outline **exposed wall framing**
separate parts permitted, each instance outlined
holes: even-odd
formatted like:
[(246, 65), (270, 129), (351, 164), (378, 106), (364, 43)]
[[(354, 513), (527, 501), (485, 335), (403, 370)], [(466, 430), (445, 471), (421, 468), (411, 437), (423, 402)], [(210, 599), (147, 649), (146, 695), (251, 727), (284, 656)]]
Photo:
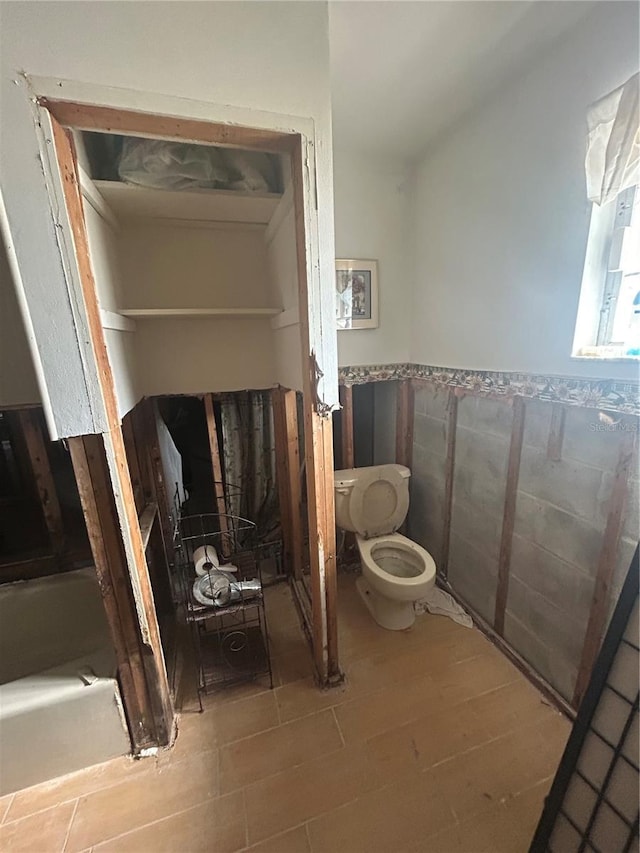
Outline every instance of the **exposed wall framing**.
[(509, 588), (509, 576), (516, 507), (516, 497), (522, 448), (525, 418), (525, 403), (522, 397), (515, 397), (513, 403), (513, 416), (505, 492), (505, 500), (498, 566), (498, 576), (494, 622), (494, 628), (499, 635), (504, 635), (505, 612)]
[(212, 474), (217, 514), (218, 514), (221, 534), (220, 543), (223, 553), (228, 542), (228, 534), (227, 509), (225, 498), (220, 450), (220, 444), (217, 428), (212, 394), (207, 392), (204, 396), (204, 403), (212, 470)]
[[(79, 499), (71, 493), (67, 475), (72, 472), (71, 460), (63, 445), (50, 442), (46, 434), (42, 409), (38, 406), (2, 410), (0, 421), (3, 445), (0, 451), (0, 475), (3, 487), (0, 503), (0, 583), (31, 579), (91, 565), (91, 553)], [(65, 487), (63, 500), (57, 490), (63, 483)]]
[(279, 387), (272, 390), (277, 477), (285, 566), (289, 575), (297, 579), (301, 579), (303, 566), (303, 539), (300, 455), (298, 437), (297, 403), (295, 391)]
[[(134, 498), (116, 407), (112, 376), (108, 362), (89, 259), (72, 144), (63, 127), (180, 139), (239, 148), (284, 152), (291, 156), (294, 197), (301, 337), (303, 357), (305, 445), (309, 527), (317, 532), (310, 550), (314, 658), (320, 683), (327, 684), (339, 677), (337, 634), (331, 411), (336, 401), (326, 398), (334, 383), (335, 349), (329, 339), (328, 320), (330, 313), (319, 276), (317, 209), (311, 205), (315, 196), (314, 143), (299, 132), (263, 129), (123, 110), (87, 103), (75, 103), (39, 97), (36, 108), (44, 124), (51, 123), (75, 249), (75, 259), (64, 258), (79, 270), (86, 317), (105, 411), (100, 413), (100, 394), (96, 399), (95, 424), (105, 423), (109, 440), (105, 442), (117, 500), (117, 505), (142, 636), (156, 664), (159, 691), (162, 697), (168, 696), (157, 625)], [(172, 712), (168, 703), (164, 706), (168, 722)], [(163, 500), (157, 500), (161, 518)], [(56, 192), (48, 186), (51, 198)]]
[[(418, 499), (410, 534), (428, 549), (434, 537), (440, 581), (447, 584), (452, 520), (453, 487), (483, 491), (483, 465), (495, 470), (495, 490), (486, 497), (494, 505), (500, 499), (500, 516), (488, 516), (481, 535), (488, 536), (491, 525), (495, 525), (495, 595), (489, 613), (477, 610), (473, 600), (454, 586), (450, 587), (494, 641), (565, 711), (578, 707), (595, 660), (620, 582), (620, 572), (631, 546), (637, 541), (637, 518), (625, 518), (625, 505), (637, 515), (637, 416), (628, 415), (614, 419), (599, 413), (592, 400), (602, 400), (605, 409), (611, 408), (607, 387), (590, 383), (584, 379), (568, 385), (568, 400), (558, 399), (550, 385), (522, 385), (523, 393), (509, 393), (506, 381), (497, 386), (498, 375), (468, 373), (403, 365), (397, 372), (384, 365), (377, 368), (344, 368), (343, 382), (412, 381), (421, 395), (416, 418), (430, 423), (427, 429), (421, 423), (412, 480)], [(572, 594), (580, 598), (579, 612), (569, 604), (556, 630), (565, 634), (566, 649), (578, 649), (572, 683), (564, 677), (562, 694), (524, 657), (513, 624), (515, 608), (529, 607), (543, 592), (526, 592), (522, 571), (527, 566), (541, 582), (560, 584), (563, 596), (546, 593), (556, 614)], [(571, 526), (563, 529), (564, 519), (585, 532), (586, 539), (575, 556), (595, 563), (591, 577), (586, 568), (577, 573), (580, 585), (565, 593), (567, 576), (562, 569), (573, 557), (559, 549), (572, 546)], [(455, 438), (464, 425), (467, 453), (475, 430), (485, 430), (490, 459), (476, 449), (473, 457), (483, 464), (459, 482), (461, 467), (470, 464)], [(547, 562), (537, 570), (529, 558), (526, 524), (531, 527), (538, 551)], [(547, 635), (544, 622), (529, 628), (545, 643), (554, 644), (556, 635)], [(545, 537), (544, 512), (555, 516), (556, 539)], [(638, 388), (625, 387), (622, 403), (633, 409)], [(455, 502), (458, 525), (480, 523), (474, 515), (458, 516), (458, 497)], [(434, 401), (431, 411), (424, 408), (423, 393), (429, 393)], [(425, 442), (435, 441), (425, 469)], [(584, 646), (581, 631), (574, 628), (577, 618), (584, 618)], [(467, 397), (475, 402), (460, 409), (460, 401)], [(428, 539), (420, 539), (423, 527), (432, 532)], [(593, 436), (604, 436), (592, 452)], [(559, 573), (555, 581), (548, 574), (557, 566)], [(589, 599), (584, 599), (589, 583), (594, 584)], [(617, 467), (611, 456), (619, 445)], [(425, 481), (434, 494), (425, 498)], [(581, 404), (576, 396), (585, 392), (585, 401)], [(430, 513), (422, 524), (420, 513)], [(595, 551), (589, 543), (600, 542)], [(472, 554), (467, 565), (475, 565)]]
[(610, 602), (611, 587), (619, 546), (625, 508), (628, 495), (628, 483), (635, 446), (637, 442), (637, 432), (630, 431), (625, 433), (622, 443), (608, 508), (607, 520), (598, 561), (596, 578), (591, 608), (573, 700), (574, 707), (579, 707), (583, 697), (602, 643)]
[(317, 325), (316, 307), (310, 298), (308, 253), (307, 248), (311, 225), (308, 194), (305, 190), (304, 173), (308, 169), (301, 138), (297, 136), (291, 160), (295, 211), (297, 267), (300, 307), (300, 325), (303, 357), (306, 361), (303, 367), (303, 398), (307, 499), (309, 530), (314, 532), (313, 540), (310, 544), (310, 559), (313, 650), (319, 682), (324, 685), (341, 680), (338, 656), (336, 551), (333, 472), (333, 427), (330, 408), (321, 401), (318, 394), (318, 384), (323, 372), (316, 359), (310, 330)]
[(64, 534), (61, 510), (49, 461), (46, 444), (38, 416), (37, 410), (32, 409), (23, 409), (18, 412), (18, 418), (22, 431), (42, 510), (54, 553), (60, 554), (64, 547)]
[[(142, 739), (152, 736), (157, 744), (168, 744), (173, 736), (174, 714), (159, 631), (156, 611), (140, 529), (116, 399), (113, 377), (107, 354), (89, 251), (71, 133), (50, 116), (56, 155), (62, 179), (65, 206), (71, 224), (77, 267), (80, 276), (87, 319), (109, 431), (102, 436), (104, 454), (110, 477), (101, 479), (102, 488), (109, 488), (114, 498), (118, 521), (118, 530), (100, 530), (99, 526), (90, 521), (91, 505), (89, 500), (83, 501), (94, 558), (104, 560), (98, 538), (106, 534), (113, 538), (111, 549), (114, 553), (123, 547), (130, 586), (135, 604), (137, 637), (144, 650), (145, 674), (150, 707), (143, 710), (141, 689), (134, 691), (128, 679), (123, 680), (123, 699), (134, 725), (131, 731), (134, 744), (138, 745), (135, 727), (151, 718), (154, 722), (153, 729), (145, 722)], [(92, 487), (86, 481), (82, 486), (86, 499)], [(114, 633), (121, 627), (112, 619)], [(76, 470), (82, 477), (80, 461)]]
[(148, 660), (140, 634), (138, 620), (119, 520), (113, 496), (113, 490), (103, 437), (99, 435), (69, 438), (69, 445), (92, 548), (98, 579), (113, 643), (118, 667), (118, 675), (124, 699), (124, 705), (133, 746), (137, 751), (167, 740), (166, 733), (158, 732), (156, 726), (164, 727), (163, 715), (158, 715), (159, 696), (154, 703), (151, 693), (157, 681), (145, 666)]
[(403, 379), (398, 382), (396, 417), (396, 463), (411, 468), (413, 449), (414, 401), (414, 388), (411, 379)]
[(445, 467), (445, 485), (442, 546), (440, 568), (441, 575), (446, 578), (448, 574), (449, 555), (451, 531), (451, 523), (453, 504), (453, 491), (455, 462), (456, 430), (459, 395), (452, 390), (448, 393), (447, 410), (446, 454)]
[(353, 390), (351, 386), (340, 386), (339, 390), (341, 407), (341, 464), (343, 469), (349, 469), (354, 467), (354, 430), (353, 407)]

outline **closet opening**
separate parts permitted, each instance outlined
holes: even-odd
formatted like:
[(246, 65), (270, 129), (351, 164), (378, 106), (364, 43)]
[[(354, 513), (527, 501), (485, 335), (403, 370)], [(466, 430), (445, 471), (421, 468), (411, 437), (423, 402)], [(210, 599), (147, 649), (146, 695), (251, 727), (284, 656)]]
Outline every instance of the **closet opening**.
[[(339, 679), (335, 603), (336, 597), (331, 412), (319, 395), (321, 341), (316, 338), (319, 290), (313, 182), (313, 144), (301, 134), (173, 118), (41, 98), (38, 108), (53, 138), (60, 178), (48, 174), (51, 196), (63, 196), (73, 235), (73, 255), (65, 259), (77, 268), (105, 405), (107, 433), (69, 438), (96, 566), (112, 596), (105, 598), (120, 667), (122, 694), (135, 747), (171, 740), (175, 688), (175, 567), (180, 518), (195, 509), (219, 515), (222, 508), (252, 514), (260, 545), (265, 547), (273, 580), (287, 576), (311, 643), (317, 678), (323, 686)], [(165, 431), (184, 463), (180, 481), (174, 482), (161, 449)], [(104, 496), (96, 486), (107, 471), (113, 494)], [(247, 451), (238, 465), (233, 443)], [(224, 438), (215, 453), (211, 430)], [(228, 431), (235, 410), (236, 440)], [(118, 522), (104, 526), (105, 516)]]

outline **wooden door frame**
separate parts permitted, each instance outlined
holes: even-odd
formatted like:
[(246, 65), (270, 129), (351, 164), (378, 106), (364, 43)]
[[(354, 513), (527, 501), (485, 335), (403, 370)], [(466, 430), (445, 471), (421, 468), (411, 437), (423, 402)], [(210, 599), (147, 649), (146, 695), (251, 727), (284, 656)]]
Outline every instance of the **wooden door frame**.
[[(319, 682), (324, 686), (340, 678), (337, 644), (337, 594), (333, 484), (333, 448), (331, 411), (337, 404), (337, 369), (333, 378), (325, 376), (336, 360), (336, 344), (321, 326), (328, 296), (334, 294), (323, 292), (319, 271), (319, 245), (313, 121), (278, 117), (268, 114), (224, 108), (225, 117), (242, 115), (246, 123), (211, 120), (212, 105), (207, 105), (208, 117), (201, 117), (191, 101), (187, 102), (191, 117), (154, 108), (152, 95), (140, 110), (141, 94), (109, 90), (104, 98), (96, 98), (95, 88), (76, 84), (60, 88), (34, 78), (36, 128), (41, 150), (53, 147), (57, 157), (47, 157), (44, 172), (52, 209), (65, 208), (73, 238), (58, 241), (71, 285), (79, 283), (98, 370), (107, 428), (102, 433), (117, 438), (110, 459), (113, 472), (126, 481), (123, 489), (133, 500), (119, 418), (115, 404), (115, 388), (108, 360), (88, 252), (88, 247), (75, 168), (65, 172), (59, 149), (65, 144), (56, 128), (100, 131), (181, 140), (289, 154), (291, 163), (294, 204), (302, 361), (305, 447), (309, 529), (317, 532), (310, 546), (312, 630), (314, 660)], [(137, 518), (123, 498), (117, 502), (127, 542), (132, 546), (128, 553), (132, 586), (148, 586), (148, 576)], [(143, 636), (158, 635), (155, 613), (137, 611)], [(166, 672), (158, 659), (159, 678), (166, 681)], [(178, 99), (169, 99), (175, 108)], [(334, 383), (336, 401), (331, 396)]]

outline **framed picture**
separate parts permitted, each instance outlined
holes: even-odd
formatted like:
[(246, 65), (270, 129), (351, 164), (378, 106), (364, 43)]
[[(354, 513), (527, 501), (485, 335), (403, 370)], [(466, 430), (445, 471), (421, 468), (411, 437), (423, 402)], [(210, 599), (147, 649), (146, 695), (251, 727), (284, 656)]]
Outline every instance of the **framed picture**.
[(336, 320), (338, 330), (374, 328), (378, 327), (378, 297), (377, 260), (336, 259)]

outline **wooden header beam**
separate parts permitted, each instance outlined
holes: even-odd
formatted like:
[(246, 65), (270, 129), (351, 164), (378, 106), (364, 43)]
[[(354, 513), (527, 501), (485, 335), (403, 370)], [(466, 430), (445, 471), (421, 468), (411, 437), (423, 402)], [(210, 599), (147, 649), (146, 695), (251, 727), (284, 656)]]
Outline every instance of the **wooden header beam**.
[(234, 125), (180, 118), (66, 101), (41, 98), (37, 101), (41, 107), (45, 107), (61, 125), (81, 130), (94, 130), (119, 134), (157, 137), (168, 139), (177, 139), (226, 147), (288, 153), (292, 150), (297, 134)]

